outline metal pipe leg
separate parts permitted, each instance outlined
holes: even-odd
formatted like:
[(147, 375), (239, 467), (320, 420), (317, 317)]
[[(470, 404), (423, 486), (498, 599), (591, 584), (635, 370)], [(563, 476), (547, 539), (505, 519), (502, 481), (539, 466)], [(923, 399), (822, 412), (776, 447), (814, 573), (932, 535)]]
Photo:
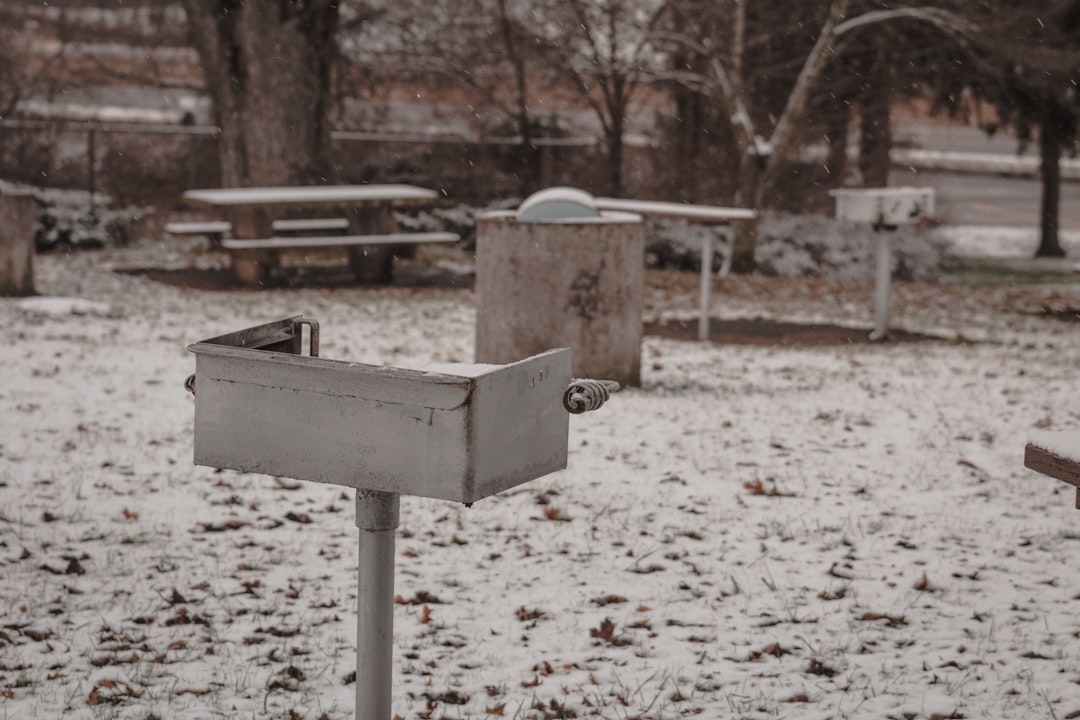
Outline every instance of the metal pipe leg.
[(399, 519), (399, 495), (390, 493), (358, 490), (356, 497), (356, 522), (359, 532), (356, 692), (356, 720), (389, 720), (392, 716), (391, 706), (392, 686), (394, 568), (395, 560), (395, 533)]
[(698, 329), (698, 341), (705, 341), (709, 339), (709, 334), (711, 295), (713, 252), (713, 238), (708, 235), (703, 238), (701, 261), (700, 296), (700, 305)]
[(877, 234), (876, 251), (875, 309), (875, 327), (869, 338), (873, 341), (883, 340), (887, 335), (890, 314), (891, 250), (891, 237), (880, 229)]

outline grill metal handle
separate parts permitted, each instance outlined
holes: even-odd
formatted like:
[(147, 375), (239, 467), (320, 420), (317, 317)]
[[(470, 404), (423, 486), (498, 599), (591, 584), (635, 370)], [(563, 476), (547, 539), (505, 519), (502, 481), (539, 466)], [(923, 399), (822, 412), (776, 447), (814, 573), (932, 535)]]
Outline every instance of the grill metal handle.
[(611, 393), (617, 392), (620, 388), (619, 383), (611, 380), (577, 379), (573, 378), (563, 396), (563, 406), (570, 414), (580, 414), (600, 408), (609, 398)]

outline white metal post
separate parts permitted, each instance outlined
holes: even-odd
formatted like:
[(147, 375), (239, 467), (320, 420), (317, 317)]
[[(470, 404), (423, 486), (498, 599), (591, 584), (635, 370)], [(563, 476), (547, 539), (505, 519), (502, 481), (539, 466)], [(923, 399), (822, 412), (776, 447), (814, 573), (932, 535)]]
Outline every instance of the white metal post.
[(392, 688), (395, 534), (400, 515), (399, 495), (385, 492), (356, 490), (356, 523), (359, 531), (357, 646), (356, 681), (356, 720), (390, 720)]
[(883, 339), (887, 336), (890, 310), (891, 258), (891, 237), (888, 229), (878, 229), (876, 233), (876, 270), (875, 293), (875, 327), (869, 338), (873, 341), (878, 341)]
[(698, 334), (699, 341), (707, 341), (709, 337), (709, 317), (712, 275), (713, 253), (714, 240), (711, 233), (704, 233), (702, 241), (700, 291), (700, 308)]

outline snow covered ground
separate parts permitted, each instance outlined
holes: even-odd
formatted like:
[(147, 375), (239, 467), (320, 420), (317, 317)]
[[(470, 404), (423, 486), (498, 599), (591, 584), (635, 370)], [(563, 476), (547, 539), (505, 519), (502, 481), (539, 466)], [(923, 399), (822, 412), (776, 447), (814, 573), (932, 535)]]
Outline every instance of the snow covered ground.
[[(1063, 718), (1080, 717), (1080, 516), (1070, 487), (1022, 468), (1028, 431), (1080, 428), (1079, 326), (1042, 313), (1080, 308), (1080, 284), (1034, 287), (896, 283), (895, 324), (941, 337), (941, 341), (824, 347), (716, 346), (647, 337), (643, 349), (643, 388), (621, 392), (599, 411), (570, 419), (570, 468), (467, 508), (446, 502), (403, 497), (397, 552), (394, 709), (401, 718)], [(187, 343), (300, 312), (320, 320), (324, 357), (403, 366), (472, 360), (474, 296), (465, 289), (401, 287), (209, 292), (176, 288), (113, 268), (195, 265), (184, 244), (38, 257), (36, 299), (0, 298), (0, 367), (0, 718), (348, 718), (354, 707), (356, 555), (352, 497), (340, 488), (192, 466), (192, 400), (181, 385), (194, 366)], [(713, 315), (872, 326), (870, 283), (732, 276), (717, 281)], [(694, 315), (697, 275), (649, 272), (648, 316)]]

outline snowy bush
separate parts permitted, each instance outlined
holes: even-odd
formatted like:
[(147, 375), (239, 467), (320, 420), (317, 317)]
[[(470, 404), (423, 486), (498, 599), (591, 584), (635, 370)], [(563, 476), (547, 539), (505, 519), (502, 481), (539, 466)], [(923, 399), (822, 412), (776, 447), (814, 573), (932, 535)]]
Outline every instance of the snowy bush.
[[(823, 277), (837, 279), (864, 279), (872, 274), (876, 242), (881, 238), (869, 225), (838, 220), (821, 216), (791, 216), (768, 213), (763, 217), (755, 257), (759, 272), (770, 275)], [(894, 277), (905, 280), (926, 280), (935, 277), (943, 257), (944, 242), (936, 229), (915, 224), (902, 226), (887, 232), (892, 242), (894, 269)]]
[(421, 211), (417, 213), (409, 214), (403, 212), (395, 213), (396, 220), (403, 230), (411, 232), (450, 232), (458, 234), (463, 240), (463, 246), (469, 248), (475, 247), (475, 216), (478, 211), (474, 208), (466, 205), (461, 205), (451, 208), (439, 208)]
[(712, 236), (716, 250), (713, 259), (713, 270), (717, 271), (721, 268), (731, 237), (731, 228), (726, 226), (713, 226), (688, 223), (684, 220), (654, 219), (646, 223), (646, 263), (649, 267), (691, 270), (699, 270), (701, 265), (701, 252), (703, 240)]
[[(767, 213), (762, 217), (755, 257), (759, 272), (769, 275), (796, 277), (802, 276), (841, 279), (863, 279), (872, 275), (877, 235), (871, 226), (841, 221), (822, 216)], [(707, 226), (672, 220), (653, 220), (646, 225), (646, 262), (651, 267), (700, 271), (702, 240), (711, 234), (714, 239), (713, 271), (721, 270), (730, 251), (732, 236), (731, 226)], [(942, 260), (944, 241), (937, 230), (913, 224), (890, 232), (896, 278), (909, 280), (929, 279), (934, 277)]]
[(87, 249), (100, 248), (112, 244), (127, 245), (129, 228), (144, 215), (144, 211), (138, 208), (113, 209), (100, 205), (92, 205), (86, 202), (73, 202), (71, 197), (51, 192), (34, 192), (38, 207), (35, 222), (35, 247), (40, 253), (60, 249)]
[[(842, 221), (820, 215), (787, 215), (769, 212), (762, 217), (755, 258), (761, 274), (794, 277), (818, 277), (836, 279), (865, 279), (872, 276), (876, 243), (880, 236), (868, 225)], [(711, 236), (714, 242), (713, 271), (720, 271), (730, 252), (733, 231), (731, 226), (714, 226), (657, 218), (646, 222), (646, 263), (648, 267), (699, 271), (704, 238)], [(943, 232), (929, 225), (908, 225), (889, 232), (893, 249), (894, 277), (905, 280), (926, 280), (935, 278), (943, 259), (946, 242)], [(396, 214), (400, 227), (413, 232), (438, 231), (456, 232), (463, 240), (462, 247), (471, 251), (475, 246), (475, 215), (483, 210), (463, 205), (457, 207)], [(516, 208), (517, 200), (506, 205)]]

